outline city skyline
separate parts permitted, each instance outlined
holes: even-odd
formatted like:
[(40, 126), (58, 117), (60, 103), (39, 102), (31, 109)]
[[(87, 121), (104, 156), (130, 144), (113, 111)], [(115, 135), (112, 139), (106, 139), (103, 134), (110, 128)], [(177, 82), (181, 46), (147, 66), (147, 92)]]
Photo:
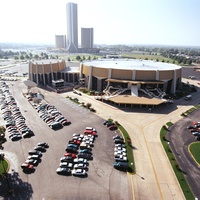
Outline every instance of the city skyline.
[[(37, 0), (29, 2), (22, 0), (15, 1), (13, 0), (8, 0), (0, 3), (0, 16), (2, 20), (1, 24), (0, 41), (2, 43), (13, 43), (50, 44), (54, 44), (55, 39), (55, 35), (66, 35), (66, 4), (70, 2), (78, 4), (78, 32), (81, 32), (81, 27), (88, 28), (94, 28), (95, 32), (94, 44), (135, 44), (158, 45), (191, 46), (200, 46), (200, 29), (198, 25), (200, 17), (199, 9), (200, 5), (200, 1), (196, 0), (186, 1), (188, 0), (179, 0), (175, 1), (171, 0), (127, 0), (123, 2), (119, 0), (97, 1), (87, 0), (83, 1), (79, 0), (70, 1), (62, 0), (58, 2), (54, 0), (50, 2), (46, 0), (41, 1)], [(79, 46), (81, 42), (81, 34), (78, 35)]]

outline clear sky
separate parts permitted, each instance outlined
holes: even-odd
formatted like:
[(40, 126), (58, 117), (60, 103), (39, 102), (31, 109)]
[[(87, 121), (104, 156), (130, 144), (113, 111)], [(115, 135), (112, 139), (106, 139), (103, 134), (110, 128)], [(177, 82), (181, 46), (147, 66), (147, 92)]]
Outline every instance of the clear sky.
[[(79, 41), (80, 44), (80, 33), (81, 27), (87, 28), (94, 27), (94, 44), (150, 44), (179, 45), (200, 46), (200, 0), (75, 0), (70, 2), (78, 3), (78, 19)], [(36, 43), (55, 44), (55, 34), (66, 34), (66, 6), (67, 0), (0, 0), (0, 42)]]

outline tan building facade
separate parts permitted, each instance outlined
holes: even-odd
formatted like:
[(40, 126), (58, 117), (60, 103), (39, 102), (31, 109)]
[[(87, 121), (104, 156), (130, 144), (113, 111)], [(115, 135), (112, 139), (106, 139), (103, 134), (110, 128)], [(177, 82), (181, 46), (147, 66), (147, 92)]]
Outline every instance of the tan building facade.
[(38, 84), (36, 85), (48, 85), (52, 84), (52, 81), (55, 80), (63, 79), (66, 83), (74, 83), (79, 82), (79, 72), (76, 70), (72, 71), (68, 63), (65, 62), (65, 60), (41, 60), (39, 61), (29, 61), (29, 80), (33, 81), (34, 82)]
[(178, 85), (181, 81), (182, 73), (181, 74), (182, 69), (181, 67), (173, 64), (164, 63), (153, 61), (139, 60), (133, 59), (135, 60), (119, 59), (105, 59), (103, 60), (94, 61), (86, 62), (82, 63), (80, 67), (80, 77), (85, 79), (85, 84), (88, 89), (98, 91), (102, 91), (109, 87), (109, 86), (126, 88), (129, 89), (135, 87), (139, 90), (145, 89), (147, 87), (157, 87), (168, 93), (175, 93)]

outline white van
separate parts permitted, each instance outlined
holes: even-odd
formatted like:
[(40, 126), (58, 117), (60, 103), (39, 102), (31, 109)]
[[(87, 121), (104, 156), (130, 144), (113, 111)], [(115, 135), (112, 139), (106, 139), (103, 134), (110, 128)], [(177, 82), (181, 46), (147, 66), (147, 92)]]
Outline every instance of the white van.
[(86, 130), (89, 130), (96, 131), (96, 129), (91, 127), (86, 127)]
[(192, 99), (192, 95), (188, 95), (185, 97), (185, 101), (186, 99), (187, 101)]

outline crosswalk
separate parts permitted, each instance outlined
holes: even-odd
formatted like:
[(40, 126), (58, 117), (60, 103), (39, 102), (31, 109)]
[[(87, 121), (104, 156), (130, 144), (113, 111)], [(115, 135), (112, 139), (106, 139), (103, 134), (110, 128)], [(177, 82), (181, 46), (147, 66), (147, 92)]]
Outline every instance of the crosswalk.
[(65, 98), (61, 99), (60, 100), (60, 101), (67, 104), (72, 108), (81, 113), (87, 113), (91, 111), (85, 108), (80, 104), (78, 104), (74, 102), (69, 99)]

